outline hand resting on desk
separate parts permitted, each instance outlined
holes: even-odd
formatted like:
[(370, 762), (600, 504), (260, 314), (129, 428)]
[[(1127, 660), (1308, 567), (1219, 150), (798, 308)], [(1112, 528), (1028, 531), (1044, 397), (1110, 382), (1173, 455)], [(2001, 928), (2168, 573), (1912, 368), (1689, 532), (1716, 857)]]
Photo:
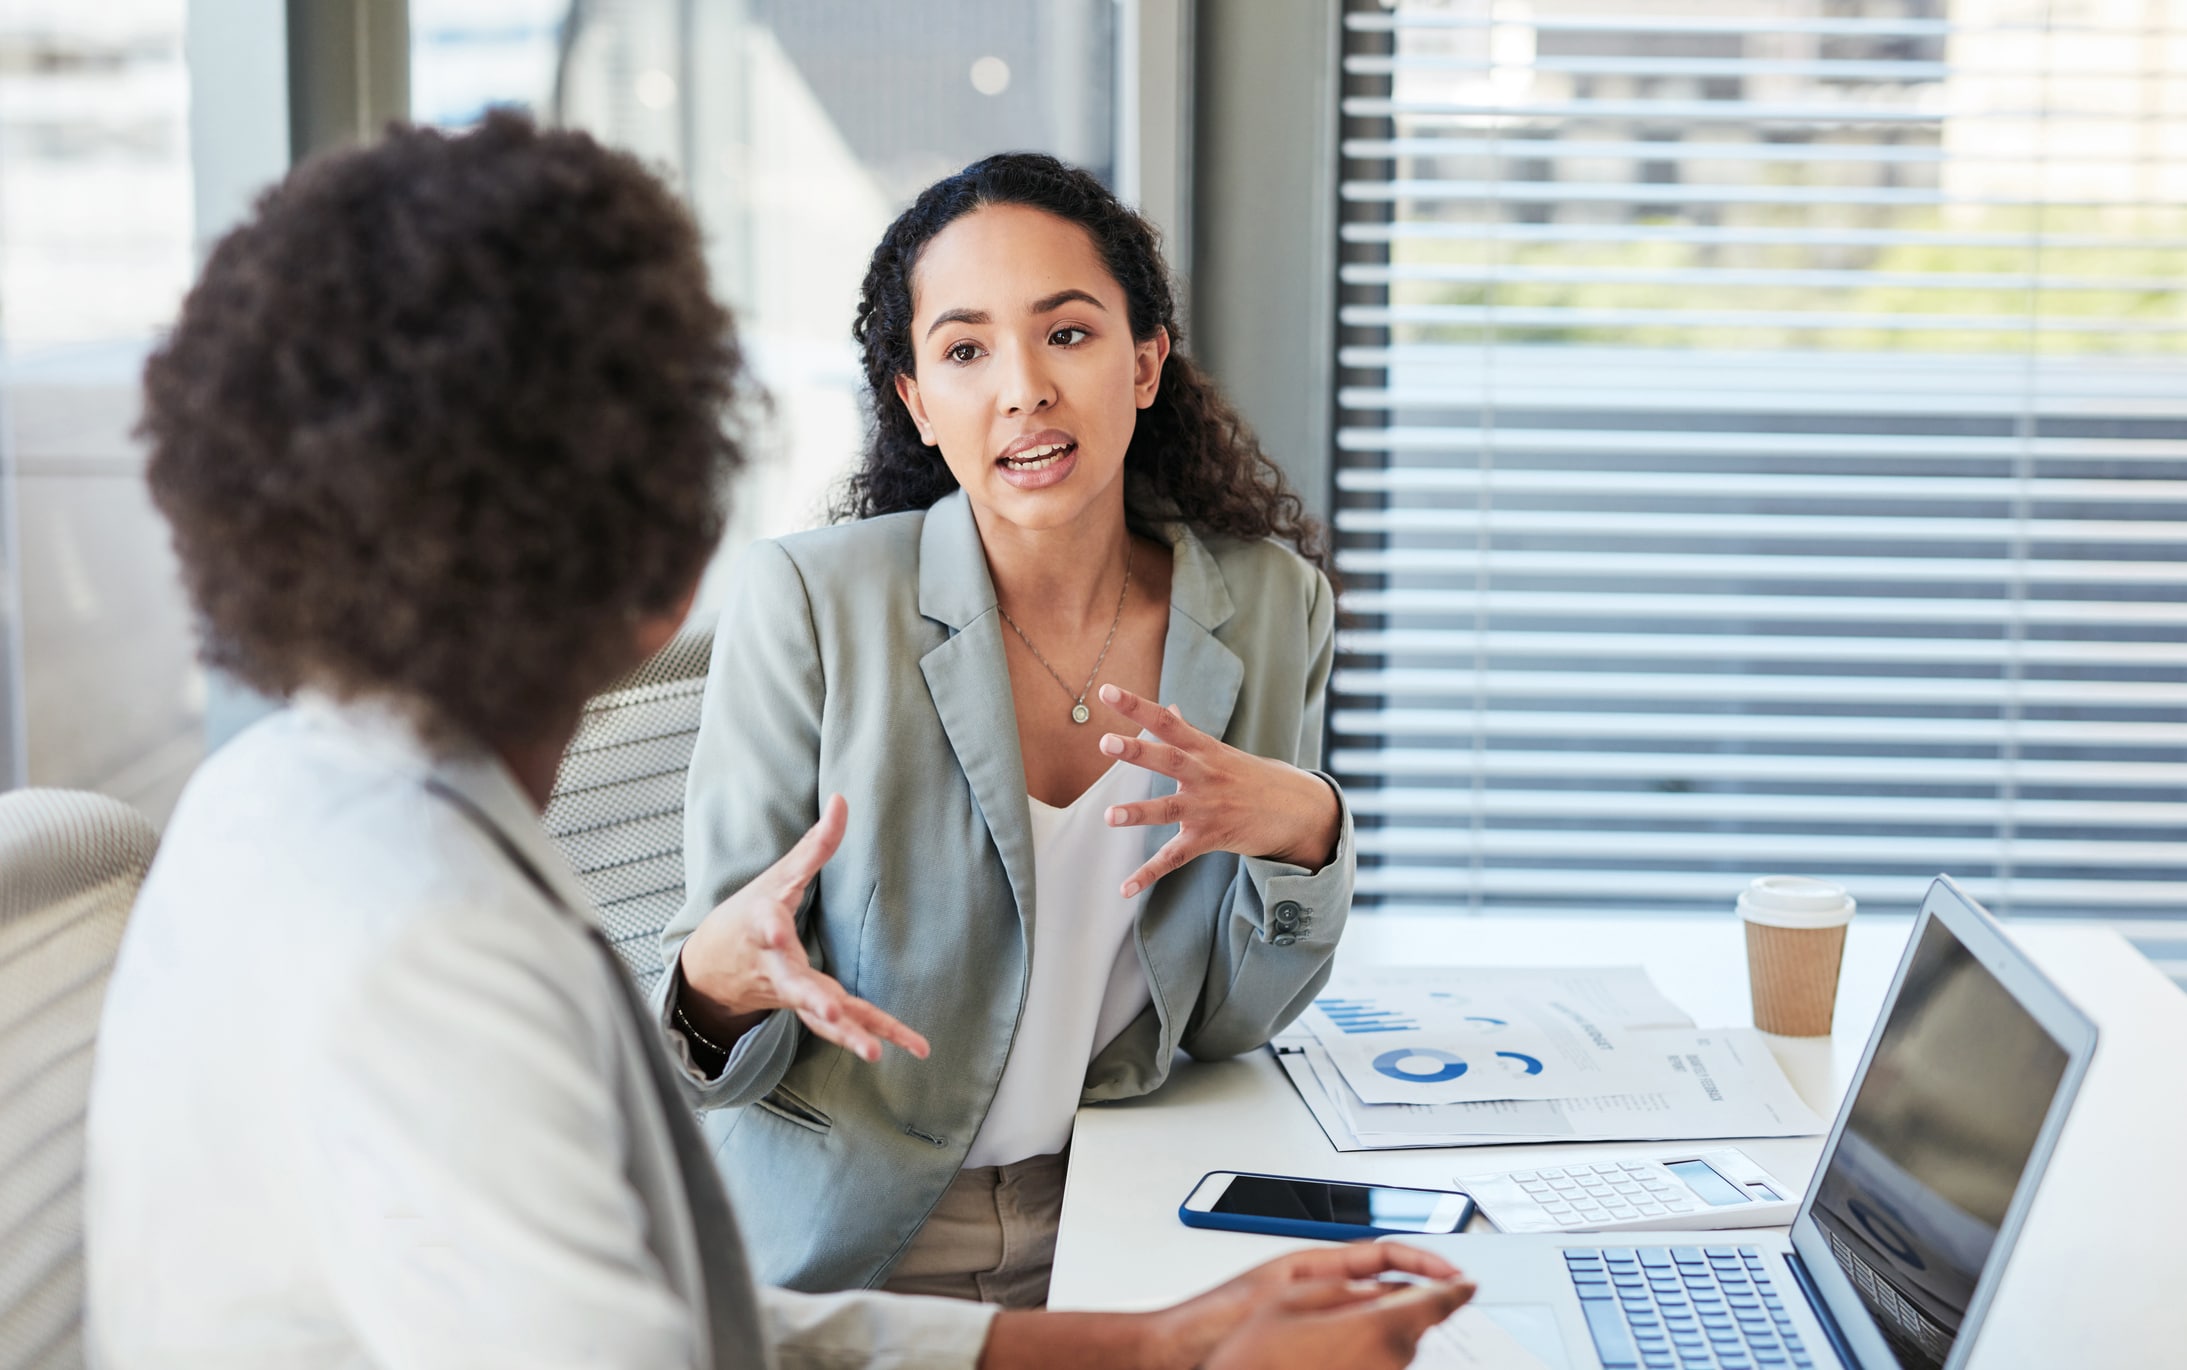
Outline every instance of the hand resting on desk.
[[(1146, 1314), (1004, 1311), (995, 1319), (979, 1365), (985, 1370), (1037, 1365), (1044, 1370), (1344, 1370), (1401, 1370), (1411, 1362), (1420, 1338), (1471, 1298), (1475, 1286), (1439, 1256), (1397, 1243), (1359, 1242), (1298, 1252), (1262, 1264), (1217, 1287), (1173, 1307)], [(1419, 1277), (1424, 1283), (1394, 1286), (1379, 1281), (1387, 1273)]]
[(1336, 1274), (1305, 1277), (1294, 1268), (1292, 1283), (1250, 1315), (1204, 1361), (1205, 1370), (1283, 1370), (1343, 1366), (1359, 1370), (1401, 1370), (1412, 1363), (1421, 1337), (1468, 1302), (1477, 1288), (1452, 1267), (1421, 1284), (1391, 1285), (1342, 1271), (1342, 1264), (1365, 1265), (1377, 1244), (1396, 1254), (1391, 1268), (1420, 1274), (1443, 1263), (1413, 1248), (1361, 1242), (1332, 1251), (1301, 1252), (1240, 1277), (1245, 1281), (1288, 1261), (1340, 1266)]

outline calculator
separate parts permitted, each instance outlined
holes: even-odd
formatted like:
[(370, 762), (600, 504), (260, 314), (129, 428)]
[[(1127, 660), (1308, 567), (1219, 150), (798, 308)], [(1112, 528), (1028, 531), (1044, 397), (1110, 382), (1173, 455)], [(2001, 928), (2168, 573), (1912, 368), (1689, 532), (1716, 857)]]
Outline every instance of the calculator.
[(1502, 1232), (1517, 1233), (1674, 1230), (1685, 1231), (1789, 1225), (1800, 1203), (1800, 1193), (1775, 1179), (1741, 1150), (1727, 1148), (1700, 1152), (1680, 1152), (1647, 1159), (1627, 1159), (1456, 1177), (1456, 1182)]

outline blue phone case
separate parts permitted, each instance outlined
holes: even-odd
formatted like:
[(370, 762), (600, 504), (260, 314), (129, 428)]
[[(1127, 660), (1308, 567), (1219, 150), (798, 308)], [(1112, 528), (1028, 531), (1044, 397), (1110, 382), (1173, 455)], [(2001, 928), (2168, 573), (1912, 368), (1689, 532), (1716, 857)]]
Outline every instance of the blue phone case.
[[(1318, 1222), (1309, 1220), (1273, 1218), (1250, 1215), (1191, 1211), (1181, 1202), (1178, 1211), (1180, 1222), (1191, 1227), (1279, 1236), (1290, 1236), (1339, 1241), (1350, 1241), (1372, 1236), (1406, 1237), (1424, 1235), (1416, 1232), (1363, 1225)], [(1187, 1201), (1213, 1173), (1229, 1173), (1273, 1180), (1296, 1181), (1304, 1177), (1280, 1176), (1242, 1172), (1208, 1172), (1188, 1191)], [(1469, 1194), (1453, 1231), (1462, 1231), (1475, 1213), (1475, 1205)], [(1350, 1181), (1306, 1181), (1308, 1183), (1357, 1183)], [(1427, 1191), (1457, 1193), (1462, 1191)]]

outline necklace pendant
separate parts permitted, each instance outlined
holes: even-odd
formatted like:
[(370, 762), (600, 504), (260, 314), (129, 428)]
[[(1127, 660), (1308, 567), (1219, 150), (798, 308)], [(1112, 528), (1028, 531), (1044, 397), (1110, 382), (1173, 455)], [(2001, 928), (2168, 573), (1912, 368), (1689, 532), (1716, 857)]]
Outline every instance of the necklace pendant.
[(1074, 724), (1084, 724), (1090, 720), (1090, 710), (1082, 701), (1074, 705), (1071, 711), (1071, 718)]

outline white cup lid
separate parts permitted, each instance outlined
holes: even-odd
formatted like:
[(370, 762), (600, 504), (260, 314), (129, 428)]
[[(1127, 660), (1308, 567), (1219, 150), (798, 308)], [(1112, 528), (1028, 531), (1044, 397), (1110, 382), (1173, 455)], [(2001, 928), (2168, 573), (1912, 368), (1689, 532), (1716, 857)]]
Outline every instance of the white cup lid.
[(1823, 880), (1796, 876), (1766, 876), (1755, 879), (1739, 897), (1737, 909), (1742, 918), (1761, 925), (1798, 929), (1830, 928), (1848, 923), (1856, 909), (1856, 902), (1841, 885)]

